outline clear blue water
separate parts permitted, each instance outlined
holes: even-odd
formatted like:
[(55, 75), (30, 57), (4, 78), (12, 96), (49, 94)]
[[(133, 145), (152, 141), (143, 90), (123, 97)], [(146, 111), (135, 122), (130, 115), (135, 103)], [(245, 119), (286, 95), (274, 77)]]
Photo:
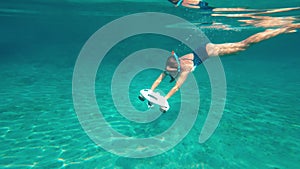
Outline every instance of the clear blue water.
[[(157, 0), (139, 2), (135, 1), (41, 1), (31, 0), (24, 2), (13, 0), (0, 3), (0, 16), (1, 20), (0, 35), (0, 69), (0, 91), (2, 98), (0, 102), (0, 168), (155, 168), (267, 168), (296, 169), (300, 164), (300, 98), (299, 53), (300, 33), (284, 34), (252, 46), (245, 51), (238, 54), (221, 58), (226, 75), (227, 85), (226, 107), (218, 128), (208, 141), (202, 144), (197, 143), (210, 103), (210, 86), (205, 69), (200, 66), (195, 72), (200, 88), (201, 105), (196, 122), (189, 134), (174, 148), (160, 155), (148, 158), (135, 159), (122, 157), (112, 154), (97, 146), (87, 135), (79, 123), (73, 104), (72, 95), (72, 79), (74, 66), (78, 55), (83, 45), (94, 32), (111, 21), (125, 15), (140, 12), (163, 12), (177, 15), (197, 24), (217, 22), (231, 25), (234, 30), (223, 30), (203, 27), (203, 30), (212, 42), (219, 43), (239, 41), (266, 28), (249, 27), (245, 29), (237, 20), (241, 18), (213, 17), (209, 14), (198, 11), (172, 7), (169, 3)], [(99, 105), (106, 118), (113, 128), (126, 135), (140, 137), (156, 135), (167, 129), (174, 121), (178, 113), (175, 108), (179, 108), (178, 94), (169, 102), (174, 105), (170, 111), (148, 124), (134, 124), (121, 116), (112, 106), (112, 99), (104, 99), (110, 96), (109, 81), (113, 72), (122, 59), (134, 51), (150, 47), (170, 49), (181, 49), (178, 42), (158, 36), (143, 35), (123, 42), (114, 48), (104, 61), (102, 73), (97, 75), (96, 92)], [(246, 7), (250, 9), (261, 9), (291, 7), (299, 6), (299, 0), (263, 2), (227, 1), (209, 2), (215, 7)], [(156, 69), (141, 72), (132, 82), (131, 92), (136, 93), (154, 80), (159, 73)], [(268, 16), (300, 16), (299, 10), (272, 14)], [(137, 100), (134, 93), (129, 96), (133, 105), (139, 109), (144, 105)], [(165, 83), (162, 88), (172, 87)], [(149, 39), (140, 44), (141, 39)], [(182, 54), (189, 51), (183, 48)]]

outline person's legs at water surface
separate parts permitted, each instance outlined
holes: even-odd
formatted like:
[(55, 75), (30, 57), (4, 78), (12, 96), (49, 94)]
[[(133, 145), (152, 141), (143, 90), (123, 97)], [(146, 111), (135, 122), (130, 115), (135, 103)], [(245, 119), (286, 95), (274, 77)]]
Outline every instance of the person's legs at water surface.
[(198, 0), (167, 0), (170, 2), (176, 6), (174, 7), (183, 6), (189, 8), (204, 9), (213, 9), (213, 7), (208, 6), (208, 3), (204, 1)]

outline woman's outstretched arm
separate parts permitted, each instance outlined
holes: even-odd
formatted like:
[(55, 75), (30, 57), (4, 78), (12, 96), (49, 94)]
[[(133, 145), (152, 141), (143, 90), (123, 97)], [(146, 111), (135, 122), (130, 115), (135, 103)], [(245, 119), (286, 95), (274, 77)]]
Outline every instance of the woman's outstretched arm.
[(175, 85), (174, 86), (168, 93), (165, 97), (167, 99), (168, 99), (177, 92), (182, 85), (185, 81), (187, 79), (188, 75), (190, 72), (188, 71), (184, 71), (180, 73), (178, 80), (177, 80)]
[(154, 91), (155, 89), (161, 82), (165, 77), (166, 76), (164, 72), (160, 74), (160, 75), (152, 85), (151, 90)]

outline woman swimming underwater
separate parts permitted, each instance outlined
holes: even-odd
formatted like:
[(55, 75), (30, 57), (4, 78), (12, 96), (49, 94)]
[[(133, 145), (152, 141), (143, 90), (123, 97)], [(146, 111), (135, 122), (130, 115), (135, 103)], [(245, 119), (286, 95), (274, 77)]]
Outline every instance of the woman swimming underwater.
[(239, 42), (218, 44), (208, 43), (202, 46), (200, 46), (194, 51), (181, 57), (179, 57), (174, 53), (167, 58), (165, 69), (154, 82), (151, 87), (151, 90), (154, 91), (164, 78), (168, 75), (171, 79), (170, 83), (176, 79), (178, 79), (173, 87), (167, 94), (164, 98), (168, 100), (174, 93), (176, 93), (185, 81), (190, 73), (199, 65), (207, 59), (211, 57), (219, 56), (223, 56), (233, 54), (245, 50), (252, 44), (260, 42), (284, 33), (289, 33), (294, 31), (300, 28), (300, 23), (296, 24), (292, 24), (279, 28), (270, 30), (270, 29), (266, 30), (263, 32), (257, 33)]

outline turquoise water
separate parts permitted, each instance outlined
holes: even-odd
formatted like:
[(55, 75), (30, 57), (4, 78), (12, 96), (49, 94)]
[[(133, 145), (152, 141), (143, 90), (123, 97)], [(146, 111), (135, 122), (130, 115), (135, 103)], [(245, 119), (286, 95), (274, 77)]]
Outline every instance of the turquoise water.
[[(266, 29), (249, 26), (245, 27), (236, 20), (242, 18), (212, 17), (210, 13), (180, 8), (173, 8), (169, 3), (156, 0), (139, 2), (133, 1), (45, 1), (41, 2), (33, 0), (22, 2), (14, 0), (0, 3), (0, 15), (1, 21), (0, 34), (1, 52), (0, 91), (2, 98), (0, 102), (0, 168), (122, 168), (126, 169), (137, 168), (245, 168), (296, 169), (300, 164), (300, 109), (299, 105), (300, 99), (299, 53), (300, 33), (284, 34), (252, 46), (241, 53), (221, 58), (226, 75), (227, 87), (226, 106), (221, 120), (217, 129), (209, 140), (202, 144), (198, 143), (198, 138), (210, 105), (210, 86), (206, 70), (200, 66), (195, 72), (200, 90), (201, 104), (195, 124), (186, 137), (172, 149), (158, 156), (137, 159), (121, 157), (110, 153), (95, 144), (81, 127), (74, 109), (72, 97), (72, 79), (75, 62), (83, 45), (92, 34), (107, 23), (122, 16), (139, 12), (164, 12), (182, 17), (198, 25), (213, 43), (235, 42)], [(180, 54), (188, 53), (187, 49), (182, 47), (177, 41), (156, 35), (141, 35), (121, 42), (110, 51), (104, 60), (104, 64), (98, 72), (95, 86), (98, 104), (106, 119), (116, 131), (134, 137), (149, 137), (160, 133), (170, 127), (177, 117), (180, 105), (179, 92), (170, 100), (171, 110), (149, 124), (135, 124), (120, 115), (113, 105), (110, 89), (110, 79), (119, 62), (134, 51), (151, 47), (178, 50)], [(249, 9), (261, 9), (291, 7), (297, 7), (299, 0), (266, 2), (236, 1), (209, 2), (215, 7), (245, 7)], [(159, 74), (159, 70), (146, 70), (137, 75), (131, 83), (129, 98), (137, 109), (146, 110), (145, 105), (136, 99), (139, 90), (150, 84)], [(227, 30), (217, 29), (203, 26), (210, 26), (214, 21), (228, 25), (233, 29)], [(299, 17), (300, 12), (294, 11), (272, 14), (268, 16), (292, 16)], [(166, 81), (161, 88), (165, 92), (171, 87)]]

